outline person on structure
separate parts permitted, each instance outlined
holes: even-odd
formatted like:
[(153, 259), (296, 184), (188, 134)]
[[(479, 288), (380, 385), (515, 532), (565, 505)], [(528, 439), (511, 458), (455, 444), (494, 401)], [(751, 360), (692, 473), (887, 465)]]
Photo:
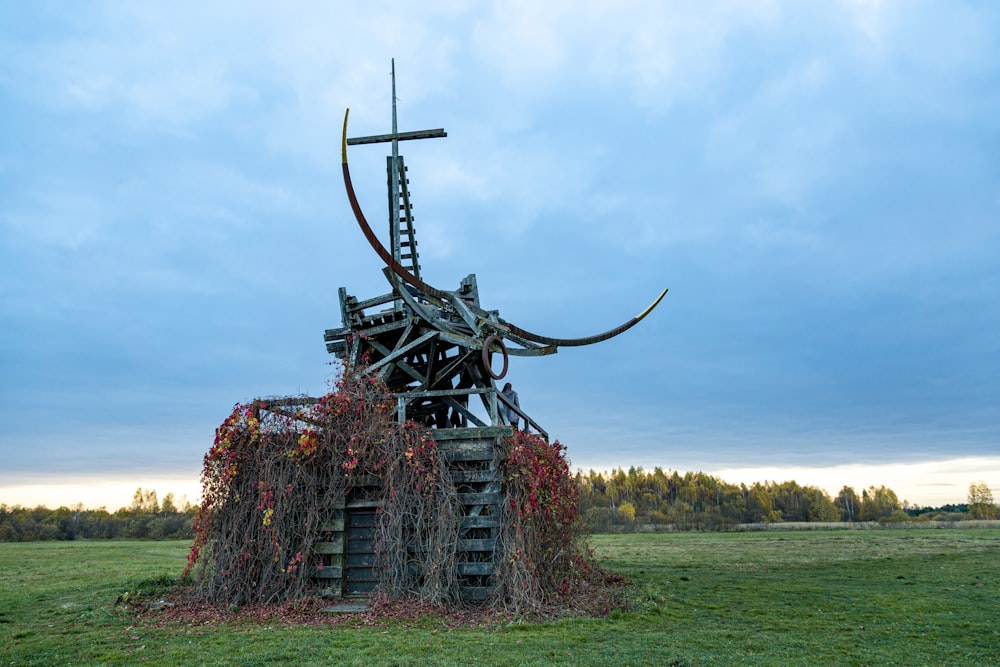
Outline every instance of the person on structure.
[[(502, 392), (503, 396), (514, 406), (520, 409), (518, 394), (513, 388), (510, 382), (504, 385)], [(508, 422), (517, 430), (519, 420), (518, 413), (505, 403), (501, 405), (502, 411)]]

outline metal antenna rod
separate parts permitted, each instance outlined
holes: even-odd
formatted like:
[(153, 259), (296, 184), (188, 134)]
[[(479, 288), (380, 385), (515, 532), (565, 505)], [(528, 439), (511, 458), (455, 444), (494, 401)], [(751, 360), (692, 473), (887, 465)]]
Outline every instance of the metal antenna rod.
[(392, 58), (392, 123), (391, 182), (391, 227), (390, 232), (393, 257), (397, 262), (401, 262), (400, 216), (399, 195), (399, 161), (398, 138), (396, 84), (394, 58)]

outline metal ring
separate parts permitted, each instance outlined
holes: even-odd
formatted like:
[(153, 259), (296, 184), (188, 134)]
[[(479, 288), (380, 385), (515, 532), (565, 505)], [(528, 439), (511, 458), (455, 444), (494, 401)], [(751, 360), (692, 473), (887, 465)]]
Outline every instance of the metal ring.
[[(495, 335), (489, 335), (484, 342), (482, 352), (483, 363), (486, 370), (490, 377), (496, 380), (504, 378), (507, 372), (509, 360), (508, 353), (502, 338)], [(500, 350), (503, 355), (503, 366), (502, 370), (499, 374), (495, 374), (492, 368), (490, 347), (494, 342), (499, 345)]]

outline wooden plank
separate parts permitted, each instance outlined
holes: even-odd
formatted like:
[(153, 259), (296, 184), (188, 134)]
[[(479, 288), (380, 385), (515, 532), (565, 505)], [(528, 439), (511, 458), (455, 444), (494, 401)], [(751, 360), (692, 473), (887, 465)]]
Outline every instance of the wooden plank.
[(325, 541), (314, 543), (313, 548), (314, 553), (322, 555), (335, 554), (341, 554), (343, 551), (343, 541), (340, 537)]
[(323, 608), (322, 612), (338, 614), (341, 613), (347, 614), (352, 613), (361, 613), (369, 611), (367, 603), (344, 603), (340, 603)]
[(501, 497), (499, 493), (493, 492), (480, 492), (476, 493), (458, 493), (459, 501), (464, 505), (496, 505), (501, 501)]
[(480, 528), (496, 528), (500, 525), (498, 517), (493, 516), (473, 516), (469, 517), (463, 517), (461, 523), (461, 529), (466, 530)]
[(415, 131), (398, 132), (389, 134), (371, 135), (359, 137), (347, 138), (346, 141), (347, 145), (357, 145), (375, 143), (383, 143), (390, 142), (394, 140), (401, 141), (418, 139), (448, 137), (443, 128), (436, 129)]
[(471, 337), (462, 335), (447, 331), (441, 331), (439, 336), (441, 340), (463, 348), (474, 348), (477, 342)]
[(324, 341), (328, 342), (342, 339), (352, 332), (350, 327), (340, 327), (342, 328), (330, 329), (326, 329), (324, 333)]
[(314, 574), (314, 578), (325, 579), (342, 579), (343, 568), (339, 566), (326, 566), (324, 567), (316, 567)]
[(467, 443), (450, 443), (448, 446), (439, 448), (444, 457), (446, 462), (469, 461), (492, 461), (495, 457), (495, 451), (492, 442), (480, 443)]
[(493, 426), (474, 428), (451, 428), (434, 430), (432, 434), (434, 440), (438, 442), (458, 440), (481, 441), (487, 440), (492, 442), (495, 438), (509, 436), (513, 435), (513, 428), (508, 425)]
[(348, 553), (346, 556), (346, 562), (348, 578), (352, 578), (356, 570), (360, 569), (365, 570), (369, 570), (373, 568), (376, 561), (376, 557), (371, 547), (372, 543), (370, 542), (362, 547), (361, 550), (355, 553)]
[(455, 470), (450, 473), (451, 478), (454, 483), (473, 483), (499, 481), (498, 472), (494, 470)]
[(347, 540), (345, 549), (345, 553), (351, 554), (356, 553), (375, 553), (372, 547), (374, 540), (375, 530), (373, 526), (361, 526), (357, 527), (348, 527)]
[(346, 507), (351, 509), (368, 508), (379, 508), (382, 504), (382, 500), (347, 500)]
[(458, 551), (464, 551), (493, 552), (495, 549), (496, 538), (492, 538), (490, 539), (458, 539)]
[(384, 324), (379, 324), (375, 326), (363, 327), (359, 331), (370, 338), (386, 332), (403, 328), (410, 323), (410, 319), (404, 319), (406, 320), (395, 321)]
[(374, 566), (354, 566), (347, 569), (346, 578), (348, 582), (377, 584), (379, 580), (376, 574)]
[(349, 312), (349, 307), (351, 303), (356, 303), (356, 298), (352, 296), (348, 295), (345, 287), (340, 287), (338, 291), (340, 306), (342, 317), (342, 322), (347, 325), (352, 321)]
[[(434, 331), (429, 331), (411, 342), (396, 349), (390, 354), (365, 369), (363, 374), (367, 374), (371, 373), (385, 365), (390, 363), (403, 356), (420, 345), (437, 336), (438, 332)], [(401, 323), (394, 323), (394, 326)], [(404, 325), (409, 322), (403, 322)]]
[(474, 387), (468, 388), (450, 388), (452, 389), (409, 391), (395, 394), (396, 397), (405, 397), (409, 399), (416, 398), (427, 398), (464, 395), (483, 394), (491, 393), (494, 390)]
[(320, 532), (343, 532), (344, 528), (344, 521), (342, 516), (331, 521), (320, 524), (319, 529)]
[(457, 565), (458, 573), (461, 575), (471, 576), (476, 575), (482, 575), (486, 576), (494, 574), (495, 569), (495, 565), (492, 563), (483, 562), (485, 563), (460, 563)]
[(389, 293), (354, 303), (350, 305), (350, 310), (355, 311), (362, 311), (366, 309), (394, 301), (398, 298), (393, 291)]

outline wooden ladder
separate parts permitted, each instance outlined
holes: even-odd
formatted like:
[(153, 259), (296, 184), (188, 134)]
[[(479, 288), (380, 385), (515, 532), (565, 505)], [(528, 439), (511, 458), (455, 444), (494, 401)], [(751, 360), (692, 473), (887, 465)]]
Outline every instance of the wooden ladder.
[(351, 490), (332, 511), (330, 521), (320, 526), (320, 536), (314, 544), (314, 555), (321, 559), (322, 565), (314, 570), (314, 576), (320, 583), (320, 595), (332, 599), (355, 598), (366, 598), (371, 596), (378, 584), (375, 562), (374, 543), (378, 508), (383, 502), (376, 496), (381, 487), (376, 479), (364, 480), (362, 485)]
[[(450, 428), (433, 430), (431, 434), (445, 460), (462, 508), (457, 547), (458, 596), (465, 602), (474, 603), (485, 600), (493, 588), (503, 495), (498, 456), (497, 439), (512, 434), (511, 426), (493, 426), (482, 428)], [(331, 520), (320, 527), (320, 534), (314, 545), (314, 554), (323, 564), (313, 572), (320, 585), (320, 594), (331, 599), (363, 599), (371, 596), (379, 585), (374, 542), (378, 509), (382, 504), (378, 479), (365, 478), (359, 486), (353, 487), (337, 507), (331, 508)]]
[[(404, 164), (403, 156), (399, 155), (397, 159), (398, 177), (398, 186), (399, 190), (397, 194), (399, 221), (399, 237), (391, 239), (394, 244), (398, 242), (399, 248), (393, 248), (394, 255), (403, 267), (410, 271), (415, 277), (420, 278), (420, 268), (412, 209), (408, 187), (409, 181), (406, 176), (407, 168)], [(391, 231), (394, 200), (392, 193), (392, 156), (387, 156), (390, 226)]]

